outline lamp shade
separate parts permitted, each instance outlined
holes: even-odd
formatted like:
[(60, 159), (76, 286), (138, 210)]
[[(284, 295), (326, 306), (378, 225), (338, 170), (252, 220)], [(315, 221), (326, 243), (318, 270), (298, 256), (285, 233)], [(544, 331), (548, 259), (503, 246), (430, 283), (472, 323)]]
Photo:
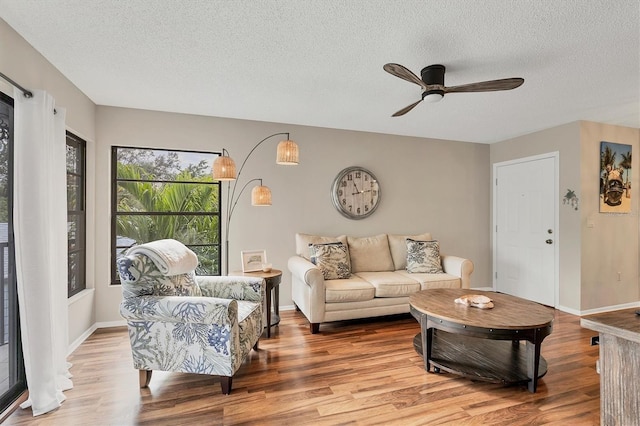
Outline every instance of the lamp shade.
[(284, 140), (279, 142), (277, 146), (277, 156), (276, 163), (282, 165), (297, 165), (299, 162), (299, 152), (298, 145), (294, 141), (290, 140)]
[(258, 185), (253, 188), (251, 194), (251, 202), (253, 206), (272, 206), (271, 194), (271, 190), (266, 186)]
[(234, 160), (228, 156), (223, 155), (216, 158), (213, 164), (212, 169), (213, 180), (225, 181), (234, 180), (236, 179), (236, 168)]

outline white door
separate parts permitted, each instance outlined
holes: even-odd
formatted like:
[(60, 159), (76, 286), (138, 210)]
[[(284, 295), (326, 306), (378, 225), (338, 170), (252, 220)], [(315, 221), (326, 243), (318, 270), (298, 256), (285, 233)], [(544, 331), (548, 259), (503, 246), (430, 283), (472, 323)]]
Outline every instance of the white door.
[(494, 274), (496, 291), (505, 293), (555, 307), (557, 289), (556, 280), (556, 260), (557, 240), (556, 236), (557, 198), (556, 155), (518, 160), (514, 162), (499, 163), (494, 166), (494, 203), (495, 233)]

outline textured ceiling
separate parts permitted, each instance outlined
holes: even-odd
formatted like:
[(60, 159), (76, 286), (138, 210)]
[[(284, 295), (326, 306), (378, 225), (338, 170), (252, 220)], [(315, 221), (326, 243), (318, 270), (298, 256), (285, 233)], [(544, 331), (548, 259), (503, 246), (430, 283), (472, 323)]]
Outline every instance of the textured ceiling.
[[(465, 0), (311, 0), (180, 0), (0, 0), (0, 16), (97, 104), (186, 113), (475, 142), (490, 143), (580, 119), (640, 128), (640, 3), (636, 0)], [(445, 84), (449, 86), (502, 78), (523, 77), (526, 83), (518, 89), (503, 92), (447, 94), (441, 103), (422, 103), (403, 117), (391, 118), (391, 114), (420, 98), (420, 87), (382, 71), (386, 62), (401, 63), (418, 75), (423, 67), (437, 62), (447, 67)]]

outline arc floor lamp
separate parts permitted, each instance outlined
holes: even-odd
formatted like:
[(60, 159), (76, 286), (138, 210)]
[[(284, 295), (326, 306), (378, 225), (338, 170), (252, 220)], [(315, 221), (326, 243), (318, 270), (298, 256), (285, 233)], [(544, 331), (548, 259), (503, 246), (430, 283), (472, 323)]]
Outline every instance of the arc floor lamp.
[[(271, 197), (271, 190), (266, 186), (264, 186), (261, 178), (255, 178), (246, 182), (239, 191), (236, 191), (241, 174), (248, 159), (259, 146), (270, 138), (281, 135), (286, 135), (286, 139), (279, 142), (277, 146), (276, 159), (276, 163), (280, 165), (298, 165), (299, 161), (299, 149), (297, 144), (290, 140), (290, 133), (275, 133), (259, 141), (251, 150), (244, 159), (236, 176), (236, 166), (234, 160), (229, 156), (229, 152), (223, 148), (222, 155), (215, 159), (212, 168), (213, 180), (223, 181), (227, 181), (227, 199), (224, 217), (225, 233), (224, 263), (225, 267), (224, 274), (229, 274), (229, 232), (231, 219), (236, 206), (240, 197), (251, 182), (260, 182), (251, 190), (251, 204), (254, 206), (269, 206), (272, 204)], [(231, 181), (233, 181), (233, 187), (231, 187)]]

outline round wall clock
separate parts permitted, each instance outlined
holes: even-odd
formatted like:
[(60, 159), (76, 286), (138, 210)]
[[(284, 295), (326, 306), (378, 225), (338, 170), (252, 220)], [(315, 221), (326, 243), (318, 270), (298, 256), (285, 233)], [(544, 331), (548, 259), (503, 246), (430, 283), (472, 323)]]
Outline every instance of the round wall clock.
[(337, 210), (344, 216), (351, 219), (362, 219), (369, 216), (375, 211), (379, 204), (380, 200), (380, 185), (373, 173), (361, 167), (353, 166), (345, 169), (338, 173), (332, 185), (331, 194), (333, 203)]

